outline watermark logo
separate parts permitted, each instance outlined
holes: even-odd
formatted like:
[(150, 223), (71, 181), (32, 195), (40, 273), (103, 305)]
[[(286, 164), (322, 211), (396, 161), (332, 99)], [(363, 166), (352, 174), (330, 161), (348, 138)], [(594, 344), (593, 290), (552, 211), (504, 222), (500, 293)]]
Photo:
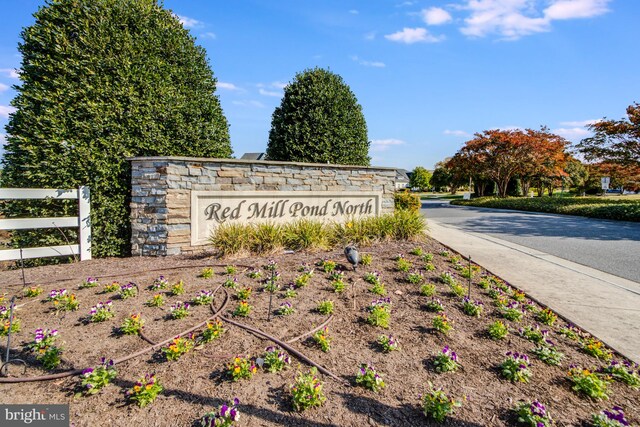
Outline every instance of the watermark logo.
[(40, 427), (69, 427), (69, 404), (39, 405), (21, 404), (19, 405), (0, 405), (0, 426), (7, 427), (29, 426)]

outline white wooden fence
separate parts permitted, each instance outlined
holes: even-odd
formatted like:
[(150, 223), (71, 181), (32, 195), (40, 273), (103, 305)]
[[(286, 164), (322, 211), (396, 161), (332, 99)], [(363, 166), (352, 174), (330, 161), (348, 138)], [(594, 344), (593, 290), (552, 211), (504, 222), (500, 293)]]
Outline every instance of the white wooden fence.
[(83, 186), (76, 189), (38, 189), (8, 188), (0, 189), (0, 199), (78, 199), (79, 213), (77, 217), (32, 218), (8, 219), (0, 219), (0, 230), (10, 230), (44, 228), (79, 228), (79, 244), (75, 244), (45, 247), (27, 248), (22, 248), (22, 256), (19, 249), (12, 249), (0, 250), (0, 261), (36, 258), (59, 256), (80, 255), (80, 260), (91, 260), (90, 194), (90, 187)]

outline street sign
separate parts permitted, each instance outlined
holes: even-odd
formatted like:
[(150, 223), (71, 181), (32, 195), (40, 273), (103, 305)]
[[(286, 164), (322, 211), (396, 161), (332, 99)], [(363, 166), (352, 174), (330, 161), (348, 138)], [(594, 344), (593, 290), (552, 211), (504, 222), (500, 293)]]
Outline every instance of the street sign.
[(608, 190), (609, 188), (610, 181), (610, 177), (602, 177), (601, 180), (601, 188), (604, 190)]

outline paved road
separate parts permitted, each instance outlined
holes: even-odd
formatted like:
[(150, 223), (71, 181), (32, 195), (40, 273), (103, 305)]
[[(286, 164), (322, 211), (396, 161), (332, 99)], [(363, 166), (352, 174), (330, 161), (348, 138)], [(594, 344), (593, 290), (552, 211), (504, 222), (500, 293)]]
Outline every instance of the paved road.
[(449, 205), (447, 201), (433, 200), (423, 200), (422, 209), (428, 220), (434, 221), (446, 227), (454, 227), (465, 231), (485, 234), (561, 258), (640, 283), (640, 223), (602, 220), (571, 216), (480, 208)]

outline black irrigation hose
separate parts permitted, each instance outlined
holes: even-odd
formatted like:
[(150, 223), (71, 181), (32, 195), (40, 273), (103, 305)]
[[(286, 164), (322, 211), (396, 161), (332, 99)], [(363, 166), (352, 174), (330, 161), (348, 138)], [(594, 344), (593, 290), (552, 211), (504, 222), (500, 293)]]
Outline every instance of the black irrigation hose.
[[(342, 384), (349, 385), (349, 383), (322, 366), (281, 340), (270, 335), (260, 330), (244, 324), (232, 320), (223, 316), (218, 316), (221, 320), (257, 335), (261, 336), (273, 342), (301, 360), (317, 368), (321, 372), (327, 375)], [(224, 289), (223, 290), (228, 297), (228, 292)], [(221, 312), (222, 310), (217, 311)]]
[[(228, 295), (225, 293), (225, 299), (221, 307), (217, 311), (213, 306), (213, 302), (211, 305), (213, 316), (195, 326), (161, 342), (142, 349), (126, 356), (113, 360), (114, 364), (119, 364), (146, 353), (152, 351), (165, 344), (171, 341), (176, 337), (186, 335), (204, 326), (211, 320), (215, 319), (221, 311), (225, 309), (228, 302)], [(0, 384), (7, 383), (17, 383), (45, 381), (79, 375), (85, 370), (83, 369), (74, 369), (55, 374), (51, 374), (33, 377), (0, 378)], [(213, 292), (215, 293), (220, 287), (220, 286)]]
[(314, 333), (321, 329), (322, 329), (332, 321), (334, 316), (333, 317), (333, 313), (327, 320), (317, 327), (303, 334), (288, 340), (284, 342), (288, 343), (293, 343)]
[[(160, 271), (177, 270), (181, 269), (215, 267), (225, 267), (230, 264), (214, 264), (208, 263), (206, 264), (200, 264), (184, 266), (179, 266), (162, 268), (158, 268), (142, 270), (138, 270), (131, 272), (96, 276), (100, 278), (110, 278), (123, 277), (148, 273)], [(78, 281), (82, 280), (84, 276), (81, 277), (61, 279), (48, 282), (50, 284), (71, 281)], [(245, 270), (257, 268), (254, 266), (234, 264), (234, 266), (244, 268)], [(18, 286), (23, 286), (22, 282), (18, 283), (8, 284), (3, 285), (7, 287)], [(33, 284), (33, 282), (29, 282), (26, 284)]]

